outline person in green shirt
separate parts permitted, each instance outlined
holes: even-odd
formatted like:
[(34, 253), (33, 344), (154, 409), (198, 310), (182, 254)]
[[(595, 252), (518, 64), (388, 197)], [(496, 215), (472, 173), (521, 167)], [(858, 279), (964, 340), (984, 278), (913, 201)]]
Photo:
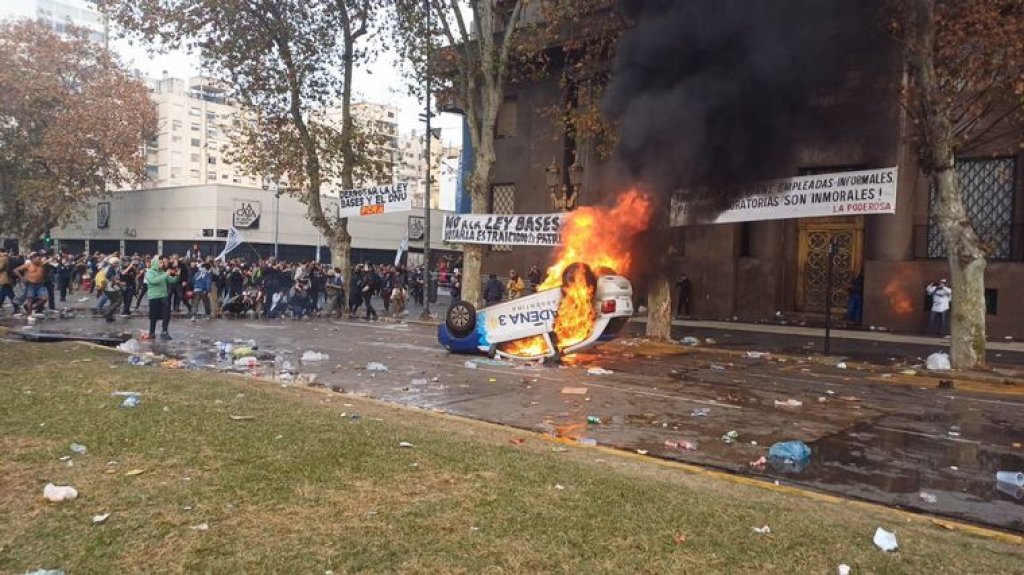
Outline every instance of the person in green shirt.
[(150, 322), (149, 333), (150, 340), (155, 337), (155, 329), (158, 321), (162, 321), (161, 339), (166, 341), (172, 339), (168, 332), (171, 310), (168, 298), (168, 286), (177, 284), (179, 280), (177, 268), (168, 269), (169, 265), (167, 257), (162, 255), (153, 258), (150, 267), (146, 272), (145, 277), (149, 309), (149, 318)]

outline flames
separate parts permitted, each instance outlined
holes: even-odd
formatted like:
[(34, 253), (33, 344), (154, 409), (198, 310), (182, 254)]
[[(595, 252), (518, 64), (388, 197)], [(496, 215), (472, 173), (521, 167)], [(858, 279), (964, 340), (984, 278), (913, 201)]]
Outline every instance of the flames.
[(900, 315), (904, 316), (913, 313), (914, 309), (914, 304), (904, 288), (905, 285), (911, 282), (910, 275), (906, 269), (902, 269), (890, 279), (883, 290), (893, 311)]
[(570, 213), (562, 233), (563, 244), (556, 253), (555, 262), (548, 268), (546, 278), (539, 289), (562, 286), (563, 294), (555, 322), (556, 345), (560, 351), (585, 339), (589, 336), (596, 318), (593, 302), (594, 286), (583, 267), (577, 266), (571, 269), (567, 278), (562, 278), (573, 263), (585, 263), (598, 275), (611, 272), (624, 275), (632, 268), (631, 238), (647, 228), (652, 209), (650, 198), (636, 190), (630, 190), (620, 195), (615, 205), (611, 207), (585, 206)]
[(532, 337), (511, 341), (500, 345), (499, 348), (502, 352), (521, 357), (538, 357), (544, 355), (548, 352), (548, 345), (543, 336), (534, 336)]

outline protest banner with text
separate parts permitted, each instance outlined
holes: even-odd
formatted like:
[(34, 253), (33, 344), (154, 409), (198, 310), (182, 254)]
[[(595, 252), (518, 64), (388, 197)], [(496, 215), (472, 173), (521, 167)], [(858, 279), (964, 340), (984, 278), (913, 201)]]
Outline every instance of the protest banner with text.
[(561, 244), (561, 231), (565, 221), (566, 213), (536, 215), (516, 214), (466, 214), (445, 216), (443, 240), (450, 243), (466, 243), (500, 245), (543, 246), (553, 246)]
[(399, 183), (395, 184), (339, 191), (338, 202), (338, 218), (372, 215), (408, 211), (412, 209), (410, 196), (407, 183)]

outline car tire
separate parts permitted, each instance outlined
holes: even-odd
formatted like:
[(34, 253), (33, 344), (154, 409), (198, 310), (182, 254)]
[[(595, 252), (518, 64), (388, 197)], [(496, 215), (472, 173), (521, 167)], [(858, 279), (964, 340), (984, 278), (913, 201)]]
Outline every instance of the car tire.
[(476, 311), (474, 306), (470, 303), (463, 300), (459, 300), (451, 305), (446, 312), (445, 324), (451, 335), (456, 338), (462, 338), (467, 336), (472, 333), (476, 326)]
[(597, 278), (592, 269), (588, 264), (581, 262), (575, 262), (566, 267), (563, 271), (562, 276), (562, 285), (564, 286), (568, 284), (576, 273), (580, 270), (582, 270), (587, 283), (593, 290), (597, 284)]

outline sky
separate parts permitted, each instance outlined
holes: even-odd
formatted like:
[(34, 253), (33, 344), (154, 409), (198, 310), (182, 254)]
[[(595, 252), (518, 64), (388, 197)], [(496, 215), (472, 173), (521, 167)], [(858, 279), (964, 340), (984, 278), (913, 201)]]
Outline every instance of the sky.
[[(399, 129), (403, 134), (415, 130), (422, 134), (425, 127), (419, 116), (424, 110), (424, 102), (408, 95), (405, 80), (399, 76), (395, 53), (386, 52), (364, 69), (356, 69), (354, 80), (356, 100), (395, 105), (399, 110)], [(129, 68), (138, 69), (146, 76), (158, 78), (166, 71), (170, 76), (185, 78), (202, 74), (198, 56), (181, 51), (166, 53), (153, 53), (138, 41), (122, 38), (117, 29), (112, 26), (110, 47)], [(461, 145), (461, 118), (453, 114), (443, 114), (433, 119), (432, 127), (440, 127), (442, 140), (448, 145)], [(31, 16), (34, 9), (34, 2), (19, 0), (0, 0), (0, 18)]]

